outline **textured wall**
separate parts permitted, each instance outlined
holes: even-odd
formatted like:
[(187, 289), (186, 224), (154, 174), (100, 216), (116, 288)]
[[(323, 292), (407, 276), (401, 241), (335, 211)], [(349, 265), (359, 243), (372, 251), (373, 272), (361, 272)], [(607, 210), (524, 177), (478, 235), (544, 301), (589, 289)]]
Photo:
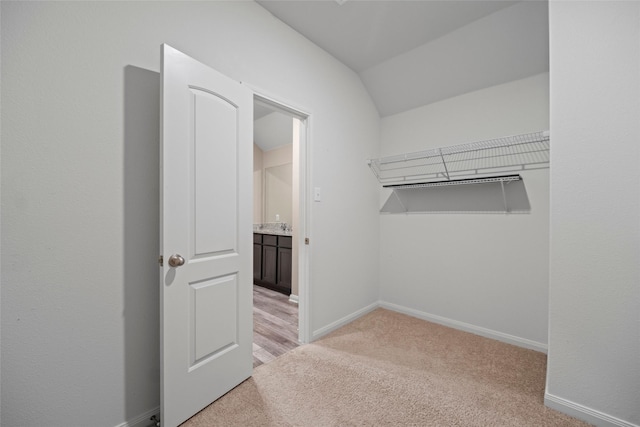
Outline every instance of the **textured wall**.
[(551, 132), (552, 136), (550, 282), (549, 345), (547, 403), (602, 425), (640, 425), (640, 190), (640, 170), (637, 165), (640, 155), (640, 2), (550, 2), (551, 63)]
[(165, 42), (268, 96), (311, 113), (309, 182), (324, 188), (324, 201), (311, 205), (311, 262), (311, 330), (319, 329), (378, 300), (377, 253), (378, 238), (377, 187), (362, 159), (378, 154), (378, 115), (358, 76), (252, 2), (2, 2), (2, 424), (9, 426), (115, 426), (155, 408), (159, 404), (158, 307), (158, 102), (160, 45)]
[[(531, 206), (531, 213), (522, 215), (488, 214), (444, 214), (380, 215), (380, 277), (382, 301), (413, 310), (419, 315), (435, 316), (452, 321), (456, 326), (467, 325), (470, 330), (544, 351), (547, 343), (548, 263), (548, 169), (522, 173)], [(382, 119), (381, 128), (381, 151), (383, 155), (400, 154), (468, 142), (549, 129), (549, 74), (539, 75), (463, 95)], [(388, 196), (388, 191), (382, 191), (381, 205)]]

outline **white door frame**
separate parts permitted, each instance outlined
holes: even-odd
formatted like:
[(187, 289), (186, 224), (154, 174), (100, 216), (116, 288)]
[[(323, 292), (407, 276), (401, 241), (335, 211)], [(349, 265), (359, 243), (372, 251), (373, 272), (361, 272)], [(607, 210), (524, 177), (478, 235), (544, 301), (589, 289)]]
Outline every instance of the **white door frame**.
[(310, 129), (311, 115), (302, 109), (292, 106), (292, 103), (281, 101), (247, 84), (254, 92), (254, 102), (257, 100), (268, 105), (281, 112), (291, 115), (300, 120), (301, 124), (299, 147), (299, 177), (299, 217), (300, 229), (298, 235), (298, 281), (299, 333), (298, 340), (302, 343), (309, 343), (312, 337), (311, 328), (310, 304), (311, 284), (309, 279), (310, 245), (305, 244), (305, 239), (311, 239), (311, 219), (310, 215), (311, 211), (310, 151)]

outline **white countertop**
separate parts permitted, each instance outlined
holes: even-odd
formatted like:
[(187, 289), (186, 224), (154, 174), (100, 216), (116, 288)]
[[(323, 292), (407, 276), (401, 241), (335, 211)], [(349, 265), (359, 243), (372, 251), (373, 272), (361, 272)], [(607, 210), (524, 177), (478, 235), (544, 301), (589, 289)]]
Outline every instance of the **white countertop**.
[(254, 224), (253, 228), (253, 232), (259, 234), (264, 234), (286, 236), (292, 236), (292, 230), (290, 226), (287, 226), (285, 230), (282, 229), (282, 223), (268, 223), (264, 224)]

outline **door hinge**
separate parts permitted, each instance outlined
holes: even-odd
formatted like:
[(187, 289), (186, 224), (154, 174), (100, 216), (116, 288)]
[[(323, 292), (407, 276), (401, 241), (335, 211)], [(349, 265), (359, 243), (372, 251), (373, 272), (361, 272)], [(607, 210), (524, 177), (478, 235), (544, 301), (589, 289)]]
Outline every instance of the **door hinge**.
[(304, 241), (305, 245), (309, 245), (310, 240), (308, 237), (304, 239)]
[(164, 256), (160, 255), (158, 261), (159, 264), (162, 268), (163, 264), (163, 257)]

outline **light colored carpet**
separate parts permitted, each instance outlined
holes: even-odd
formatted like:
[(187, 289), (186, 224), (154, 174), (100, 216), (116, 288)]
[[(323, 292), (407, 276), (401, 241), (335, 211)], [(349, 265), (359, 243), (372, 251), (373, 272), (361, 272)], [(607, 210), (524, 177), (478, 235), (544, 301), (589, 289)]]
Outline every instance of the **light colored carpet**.
[(252, 377), (186, 422), (183, 427), (238, 426), (417, 426), (586, 426), (589, 425), (543, 406), (546, 363), (546, 355), (452, 329), (383, 309), (377, 309), (314, 343), (299, 347), (271, 362), (255, 369)]

